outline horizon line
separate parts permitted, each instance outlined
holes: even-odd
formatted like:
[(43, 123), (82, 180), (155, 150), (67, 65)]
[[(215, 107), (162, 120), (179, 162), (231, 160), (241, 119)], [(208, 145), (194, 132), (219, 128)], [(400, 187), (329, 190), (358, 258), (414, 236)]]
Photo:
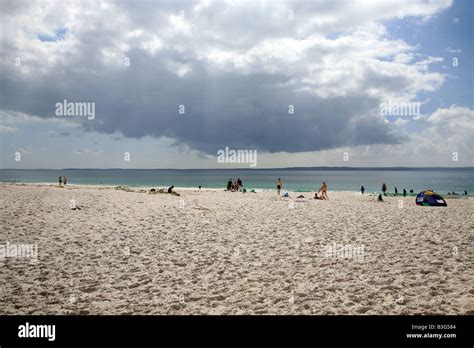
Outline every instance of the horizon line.
[(0, 170), (316, 170), (320, 169), (329, 170), (445, 170), (468, 169), (474, 170), (474, 166), (444, 167), (437, 166), (429, 167), (412, 167), (402, 166), (380, 167), (361, 167), (339, 166), (311, 166), (305, 167), (298, 166), (294, 167), (272, 167), (260, 168), (248, 167), (226, 168), (113, 168), (73, 168), (75, 167), (67, 168), (0, 168)]

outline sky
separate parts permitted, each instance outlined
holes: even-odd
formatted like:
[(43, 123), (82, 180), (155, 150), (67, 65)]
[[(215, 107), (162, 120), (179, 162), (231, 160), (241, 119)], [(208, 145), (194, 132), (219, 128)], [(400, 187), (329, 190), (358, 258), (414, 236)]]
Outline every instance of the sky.
[[(255, 168), (307, 166), (387, 166), (430, 167), (474, 166), (473, 2), (468, 0), (345, 1), (130, 1), (48, 1), (0, 0), (0, 168), (216, 168), (249, 167), (249, 162), (232, 163), (218, 161), (218, 152), (223, 149), (253, 151), (258, 155)], [(58, 108), (64, 103), (85, 103), (93, 114), (77, 108), (70, 109), (70, 114)]]

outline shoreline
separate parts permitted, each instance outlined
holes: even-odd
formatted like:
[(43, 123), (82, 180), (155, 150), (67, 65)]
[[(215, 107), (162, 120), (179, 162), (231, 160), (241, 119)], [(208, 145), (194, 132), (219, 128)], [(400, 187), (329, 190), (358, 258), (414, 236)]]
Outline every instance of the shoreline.
[[(168, 189), (164, 186), (149, 187), (151, 186), (132, 186), (120, 184), (116, 185), (98, 184), (68, 184), (64, 187), (77, 188), (115, 189), (120, 186), (129, 188), (130, 192), (141, 193), (140, 190), (146, 190), (148, 194), (151, 189)], [(59, 187), (58, 183), (40, 182), (18, 182), (0, 181), (0, 186), (26, 186), (49, 187)], [(174, 187), (174, 191), (195, 191), (228, 192), (225, 188), (201, 187), (201, 190), (197, 187)], [(328, 190), (328, 193), (345, 193), (354, 194), (362, 196), (371, 196), (380, 194), (382, 191), (367, 191), (362, 195), (360, 191), (354, 190)], [(448, 195), (444, 193), (439, 193), (449, 199), (463, 199), (474, 198), (471, 194), (466, 195), (462, 194), (452, 195)], [(276, 192), (276, 189), (258, 188), (249, 188), (243, 187), (247, 189), (247, 193), (252, 193), (251, 190), (255, 190), (256, 193), (261, 193)], [(281, 189), (282, 193), (287, 192), (291, 194), (313, 194), (317, 191), (299, 190), (291, 190)], [(388, 192), (387, 198), (394, 198), (392, 197), (404, 198), (403, 194), (394, 195), (394, 192)], [(414, 197), (420, 192), (416, 192), (407, 194), (405, 198)], [(435, 190), (435, 192), (440, 192)]]

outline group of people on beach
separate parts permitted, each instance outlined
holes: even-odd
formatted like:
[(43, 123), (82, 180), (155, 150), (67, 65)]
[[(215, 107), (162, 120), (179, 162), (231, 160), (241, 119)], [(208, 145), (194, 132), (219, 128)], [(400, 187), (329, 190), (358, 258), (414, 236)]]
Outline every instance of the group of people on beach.
[[(235, 192), (239, 192), (243, 185), (243, 181), (238, 177), (237, 180), (230, 179), (227, 183), (227, 191)], [(314, 199), (327, 200), (329, 199), (327, 193), (328, 187), (324, 180), (318, 192), (315, 192)], [(283, 183), (281, 178), (277, 178), (275, 182), (277, 194), (280, 196), (281, 191), (283, 187)], [(382, 195), (387, 196), (387, 183), (382, 183), (381, 192), (383, 193), (378, 196), (378, 201), (383, 201)], [(62, 185), (67, 186), (67, 176), (59, 176), (58, 178), (59, 186), (62, 187)], [(174, 194), (174, 185), (173, 185), (167, 189), (167, 193)], [(393, 196), (398, 196), (398, 188), (394, 185), (394, 192)], [(402, 193), (404, 198), (407, 196), (407, 191), (404, 187)], [(360, 189), (362, 195), (366, 190), (363, 184)], [(452, 192), (448, 192), (448, 195), (458, 195), (458, 193)], [(165, 189), (161, 189), (157, 192), (164, 193)], [(409, 193), (413, 194), (415, 190), (410, 189)], [(465, 190), (463, 194), (467, 196), (468, 192)], [(199, 186), (199, 190), (201, 190), (201, 186)], [(150, 190), (155, 191), (155, 189)]]
[[(386, 183), (382, 183), (381, 192), (382, 190), (383, 196), (387, 196), (387, 187)], [(395, 185), (394, 190), (394, 196), (398, 196), (398, 189)], [(377, 200), (382, 202), (383, 200), (382, 194), (379, 194), (377, 198)], [(404, 187), (403, 192), (403, 197), (406, 197), (407, 193), (406, 189)], [(363, 195), (365, 190), (364, 186), (361, 186), (361, 192)], [(409, 193), (413, 193), (414, 192), (412, 188)]]
[[(238, 177), (237, 180), (230, 179), (227, 183), (227, 191), (235, 192), (239, 192), (243, 185), (243, 181)], [(327, 193), (328, 189), (327, 184), (323, 180), (322, 185), (319, 189), (314, 195), (313, 199), (328, 200), (329, 198)], [(277, 178), (275, 182), (276, 190), (277, 195), (280, 196), (283, 188), (283, 182), (281, 178)], [(379, 195), (378, 200), (383, 201), (382, 195), (384, 196), (388, 196), (387, 192), (388, 188), (386, 183), (382, 183), (381, 189), (382, 193)], [(398, 188), (394, 185), (394, 191), (393, 196), (398, 196), (399, 194)], [(364, 194), (366, 190), (363, 184), (360, 189), (361, 194)], [(408, 192), (404, 187), (401, 194), (406, 197)], [(410, 188), (409, 193), (413, 195), (414, 190)], [(468, 195), (467, 191), (464, 191), (464, 195)], [(449, 194), (456, 195), (453, 190), (453, 193), (447, 193)], [(198, 188), (201, 189), (201, 187)]]
[[(322, 185), (317, 193), (316, 191), (313, 199), (328, 200), (329, 198), (327, 194), (327, 189), (328, 189), (327, 185), (325, 181), (323, 181)], [(281, 189), (283, 188), (283, 183), (280, 177), (275, 182), (277, 194), (278, 195), (280, 196)]]
[[(449, 192), (446, 194), (450, 195), (454, 195), (452, 196), (460, 195), (454, 191), (453, 192)], [(466, 195), (467, 197), (468, 193), (466, 189), (463, 194), (464, 195)]]
[(227, 191), (235, 192), (239, 192), (241, 187), (243, 187), (243, 183), (241, 179), (239, 178), (238, 177), (236, 181), (233, 181), (231, 178), (227, 183)]
[(319, 191), (315, 193), (314, 199), (328, 200), (329, 198), (327, 194), (327, 185), (325, 181), (323, 181), (322, 185), (319, 190)]
[[(387, 187), (386, 183), (382, 183), (382, 187), (381, 190), (384, 196), (387, 196)], [(395, 185), (394, 190), (394, 196), (398, 196), (398, 189)], [(360, 190), (363, 195), (365, 192), (365, 187), (363, 186), (361, 186)], [(407, 193), (406, 189), (404, 188), (402, 192), (403, 192), (403, 196), (406, 197)], [(410, 193), (412, 193), (414, 192), (412, 188), (410, 191)]]
[(62, 177), (60, 175), (58, 179), (59, 183), (59, 187), (60, 185), (61, 187), (64, 182), (64, 185), (67, 185), (67, 178), (66, 176)]

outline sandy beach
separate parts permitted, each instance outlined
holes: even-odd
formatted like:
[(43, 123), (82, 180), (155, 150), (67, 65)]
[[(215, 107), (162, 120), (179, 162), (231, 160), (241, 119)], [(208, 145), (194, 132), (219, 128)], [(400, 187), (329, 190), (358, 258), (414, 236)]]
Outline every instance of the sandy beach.
[(220, 190), (178, 190), (181, 196), (123, 191), (108, 187), (40, 185), (2, 184), (0, 188), (0, 246), (33, 245), (37, 248), (37, 257), (6, 254), (6, 246), (0, 259), (0, 314), (474, 314), (474, 199), (447, 199), (448, 207), (416, 207), (414, 197), (388, 197), (385, 202), (377, 202), (376, 197), (353, 192), (329, 192), (330, 201), (312, 200), (312, 193), (302, 193), (307, 199), (297, 199), (294, 193), (288, 198), (278, 197), (275, 192), (233, 193)]

